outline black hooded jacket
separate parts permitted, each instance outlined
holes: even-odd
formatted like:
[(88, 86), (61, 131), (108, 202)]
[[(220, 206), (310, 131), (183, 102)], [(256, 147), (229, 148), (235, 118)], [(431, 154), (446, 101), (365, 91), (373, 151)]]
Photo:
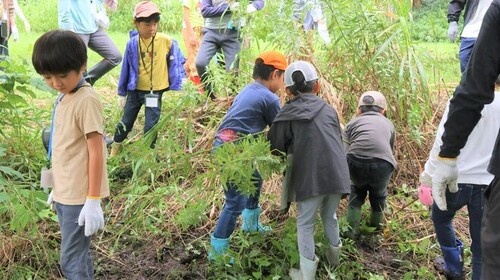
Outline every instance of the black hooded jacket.
[(271, 143), (271, 148), (289, 154), (293, 154), (293, 162), (290, 182), (288, 188), (295, 190), (295, 198), (288, 200), (295, 201), (301, 201), (314, 196), (332, 194), (350, 194), (349, 173), (345, 154), (342, 143), (340, 126), (336, 110), (316, 95), (308, 93), (299, 95), (285, 104), (274, 120), (269, 132), (268, 137)]

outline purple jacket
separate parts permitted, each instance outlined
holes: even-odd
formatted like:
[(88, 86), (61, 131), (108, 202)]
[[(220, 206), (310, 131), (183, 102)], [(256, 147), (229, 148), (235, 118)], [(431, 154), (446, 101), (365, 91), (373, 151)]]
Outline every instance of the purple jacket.
[[(128, 91), (136, 90), (136, 88), (138, 77), (139, 57), (138, 50), (138, 40), (139, 36), (137, 31), (134, 30), (129, 33), (130, 39), (127, 44), (123, 58), (121, 71), (118, 86), (118, 95), (122, 96), (126, 96)], [(176, 40), (172, 39), (172, 45), (167, 57), (169, 86), (168, 90), (174, 90), (179, 91), (182, 87), (182, 80), (187, 76), (183, 66), (186, 60), (180, 49)]]
[[(202, 0), (201, 5), (201, 13), (204, 18), (217, 17), (219, 17), (225, 13), (231, 12), (229, 11), (226, 12), (229, 6), (226, 0)], [(265, 0), (253, 0), (255, 1), (250, 1), (253, 6), (258, 10), (262, 10), (265, 4)]]

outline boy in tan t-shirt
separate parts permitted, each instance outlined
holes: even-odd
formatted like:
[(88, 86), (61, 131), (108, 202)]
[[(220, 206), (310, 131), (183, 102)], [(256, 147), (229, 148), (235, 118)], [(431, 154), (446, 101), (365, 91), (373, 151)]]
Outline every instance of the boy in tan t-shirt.
[(35, 43), (32, 56), (32, 62), (37, 73), (41, 74), (48, 85), (60, 93), (57, 99), (53, 114), (49, 152), (52, 156), (53, 190), (50, 194), (47, 202), (51, 204), (55, 202), (61, 233), (61, 269), (66, 279), (93, 279), (93, 271), (92, 260), (90, 253), (90, 236), (105, 226), (101, 202), (101, 198), (109, 195), (106, 167), (106, 146), (103, 140), (104, 121), (102, 104), (92, 87), (84, 80), (83, 75), (87, 61), (87, 48), (81, 39), (71, 31), (56, 30), (45, 33)]

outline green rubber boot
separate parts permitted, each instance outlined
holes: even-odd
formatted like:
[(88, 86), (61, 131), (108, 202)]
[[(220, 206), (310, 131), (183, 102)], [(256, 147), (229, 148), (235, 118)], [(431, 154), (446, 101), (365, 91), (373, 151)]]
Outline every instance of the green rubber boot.
[(340, 263), (340, 256), (342, 245), (341, 241), (337, 246), (330, 245), (330, 243), (326, 253), (328, 263), (332, 266), (335, 267), (339, 265)]
[(384, 215), (384, 213), (382, 212), (373, 212), (372, 210), (370, 217), (369, 225), (370, 227), (374, 227), (378, 230), (380, 230), (382, 227), (382, 223)]
[(354, 240), (358, 238), (359, 236), (359, 226), (361, 218), (361, 208), (359, 207), (355, 207), (349, 206), (347, 212), (347, 221), (349, 226), (349, 230), (346, 233), (346, 237)]

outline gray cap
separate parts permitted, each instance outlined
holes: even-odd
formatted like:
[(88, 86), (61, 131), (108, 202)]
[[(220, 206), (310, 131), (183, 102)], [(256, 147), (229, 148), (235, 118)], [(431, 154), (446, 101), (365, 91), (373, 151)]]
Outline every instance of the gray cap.
[(383, 94), (377, 91), (368, 91), (364, 93), (363, 93), (360, 98), (359, 100), (358, 107), (363, 106), (377, 106), (383, 109), (387, 109), (387, 103), (386, 99)]
[(300, 71), (303, 75), (305, 79), (306, 83), (307, 82), (319, 79), (316, 71), (313, 65), (308, 62), (304, 61), (297, 61), (290, 64), (285, 71), (285, 87), (289, 87), (294, 85), (294, 83), (292, 79), (292, 74), (296, 72), (296, 71)]

